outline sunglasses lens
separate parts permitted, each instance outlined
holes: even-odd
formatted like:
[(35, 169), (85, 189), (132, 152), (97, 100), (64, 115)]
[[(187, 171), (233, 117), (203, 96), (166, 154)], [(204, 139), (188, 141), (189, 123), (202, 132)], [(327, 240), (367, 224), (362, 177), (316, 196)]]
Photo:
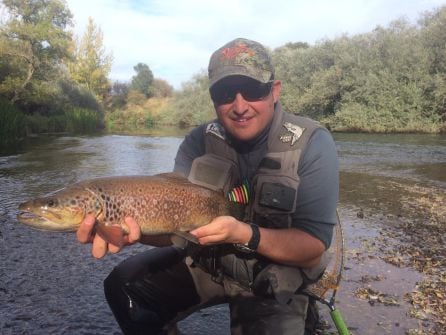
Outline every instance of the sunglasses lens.
[(246, 85), (240, 92), (246, 101), (256, 101), (261, 100), (269, 94), (271, 90), (272, 85), (271, 83), (267, 83), (266, 84)]
[(237, 92), (233, 90), (230, 89), (232, 88), (218, 87), (220, 88), (213, 89), (210, 91), (211, 95), (211, 100), (218, 105), (225, 104), (232, 102), (235, 98)]
[(244, 85), (238, 86), (220, 86), (214, 87), (210, 90), (211, 98), (215, 104), (219, 105), (223, 104), (227, 104), (233, 102), (235, 98), (237, 93), (240, 93), (246, 101), (252, 102), (261, 100), (265, 98), (271, 91), (272, 85), (272, 81), (266, 83), (249, 83)]

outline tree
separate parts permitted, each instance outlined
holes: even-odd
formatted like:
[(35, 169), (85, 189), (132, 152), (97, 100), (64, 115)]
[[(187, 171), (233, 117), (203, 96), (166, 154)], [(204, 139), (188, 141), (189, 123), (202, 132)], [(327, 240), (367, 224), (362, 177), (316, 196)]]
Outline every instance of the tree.
[(106, 53), (103, 43), (103, 34), (101, 29), (95, 25), (93, 19), (89, 17), (86, 31), (80, 41), (75, 40), (74, 53), (74, 61), (69, 63), (69, 67), (72, 78), (78, 83), (84, 87), (102, 101), (110, 88), (110, 84), (108, 78), (112, 63), (112, 55)]
[(171, 97), (173, 94), (174, 89), (173, 88), (168, 82), (162, 79), (156, 78), (154, 78), (152, 88), (152, 93), (154, 97)]
[(209, 82), (207, 74), (203, 72), (197, 74), (190, 80), (182, 84), (182, 89), (175, 94), (175, 98), (172, 106), (173, 116), (172, 121), (181, 126), (196, 125), (215, 118), (215, 110), (209, 94)]
[(27, 95), (27, 100), (39, 99), (43, 91), (50, 90), (51, 82), (59, 73), (62, 62), (69, 57), (68, 49), (71, 36), (66, 29), (71, 23), (72, 15), (65, 3), (59, 0), (36, 0), (32, 1), (18, 0), (2, 0), (7, 13), (5, 24), (0, 27), (0, 70), (4, 75), (0, 80), (0, 93), (14, 103), (22, 99)]
[(115, 109), (124, 107), (126, 105), (129, 91), (129, 85), (126, 83), (124, 83), (117, 81), (113, 83), (111, 93), (109, 97), (108, 103), (109, 107), (113, 110)]
[(134, 68), (137, 74), (132, 77), (131, 85), (131, 89), (135, 90), (143, 94), (148, 98), (152, 95), (151, 89), (154, 79), (153, 74), (148, 65), (142, 63), (138, 63)]
[(428, 86), (426, 94), (429, 95), (429, 99), (433, 102), (438, 115), (446, 122), (446, 28), (446, 5), (437, 10), (437, 11), (425, 13), (420, 22), (423, 28), (422, 35), (423, 47), (427, 50), (430, 66), (429, 72), (431, 76), (431, 81)]

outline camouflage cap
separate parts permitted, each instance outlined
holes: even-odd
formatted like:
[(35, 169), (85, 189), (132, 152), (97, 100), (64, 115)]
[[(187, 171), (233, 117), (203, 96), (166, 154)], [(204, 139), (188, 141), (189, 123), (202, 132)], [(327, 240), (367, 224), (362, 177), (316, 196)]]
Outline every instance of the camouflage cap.
[(242, 38), (238, 38), (221, 47), (213, 53), (210, 59), (208, 70), (208, 74), (211, 87), (220, 80), (226, 77), (234, 75), (240, 75), (249, 77), (263, 83), (268, 82), (274, 75), (274, 70), (269, 52), (264, 46), (257, 42)]

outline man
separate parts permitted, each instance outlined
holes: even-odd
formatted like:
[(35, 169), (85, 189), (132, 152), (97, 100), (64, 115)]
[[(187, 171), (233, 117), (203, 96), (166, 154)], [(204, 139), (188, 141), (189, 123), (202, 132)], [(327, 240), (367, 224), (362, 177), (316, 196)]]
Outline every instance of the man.
[[(296, 293), (301, 286), (318, 279), (324, 268), (323, 255), (331, 242), (332, 229), (336, 222), (336, 208), (338, 196), (338, 165), (335, 145), (329, 133), (314, 121), (283, 112), (279, 102), (281, 82), (274, 78), (274, 70), (268, 51), (259, 43), (245, 39), (236, 39), (215, 51), (209, 62), (210, 92), (218, 119), (196, 128), (183, 140), (176, 157), (174, 170), (187, 176), (191, 181), (226, 193), (236, 201), (247, 205), (243, 219), (226, 216), (217, 217), (211, 223), (189, 232), (197, 238), (200, 246), (194, 244), (169, 246), (152, 249), (128, 259), (117, 266), (105, 281), (105, 295), (118, 322), (125, 334), (161, 334), (172, 324), (201, 307), (224, 302), (229, 302), (231, 314), (231, 333), (236, 334), (304, 334), (308, 302), (308, 297)], [(91, 236), (95, 218), (88, 217), (78, 230), (79, 242), (93, 241), (92, 253), (96, 257), (102, 257), (108, 252), (118, 252), (120, 248), (108, 244), (98, 236)], [(127, 242), (131, 244), (137, 241), (158, 246), (169, 245), (169, 238), (141, 237), (138, 225), (131, 217), (125, 220), (130, 229)]]

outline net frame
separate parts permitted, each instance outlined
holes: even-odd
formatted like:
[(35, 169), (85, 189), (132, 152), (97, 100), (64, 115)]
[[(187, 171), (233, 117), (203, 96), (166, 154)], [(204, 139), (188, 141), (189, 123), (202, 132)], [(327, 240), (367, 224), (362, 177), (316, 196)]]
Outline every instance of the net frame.
[(329, 255), (330, 260), (324, 272), (321, 277), (317, 282), (310, 284), (304, 288), (303, 293), (310, 295), (319, 300), (327, 300), (325, 297), (328, 292), (332, 289), (332, 295), (329, 300), (329, 301), (334, 303), (335, 296), (338, 291), (342, 277), (345, 259), (345, 243), (343, 226), (340, 220), (338, 212), (336, 210), (337, 222), (334, 228), (332, 240), (330, 247), (327, 251)]

